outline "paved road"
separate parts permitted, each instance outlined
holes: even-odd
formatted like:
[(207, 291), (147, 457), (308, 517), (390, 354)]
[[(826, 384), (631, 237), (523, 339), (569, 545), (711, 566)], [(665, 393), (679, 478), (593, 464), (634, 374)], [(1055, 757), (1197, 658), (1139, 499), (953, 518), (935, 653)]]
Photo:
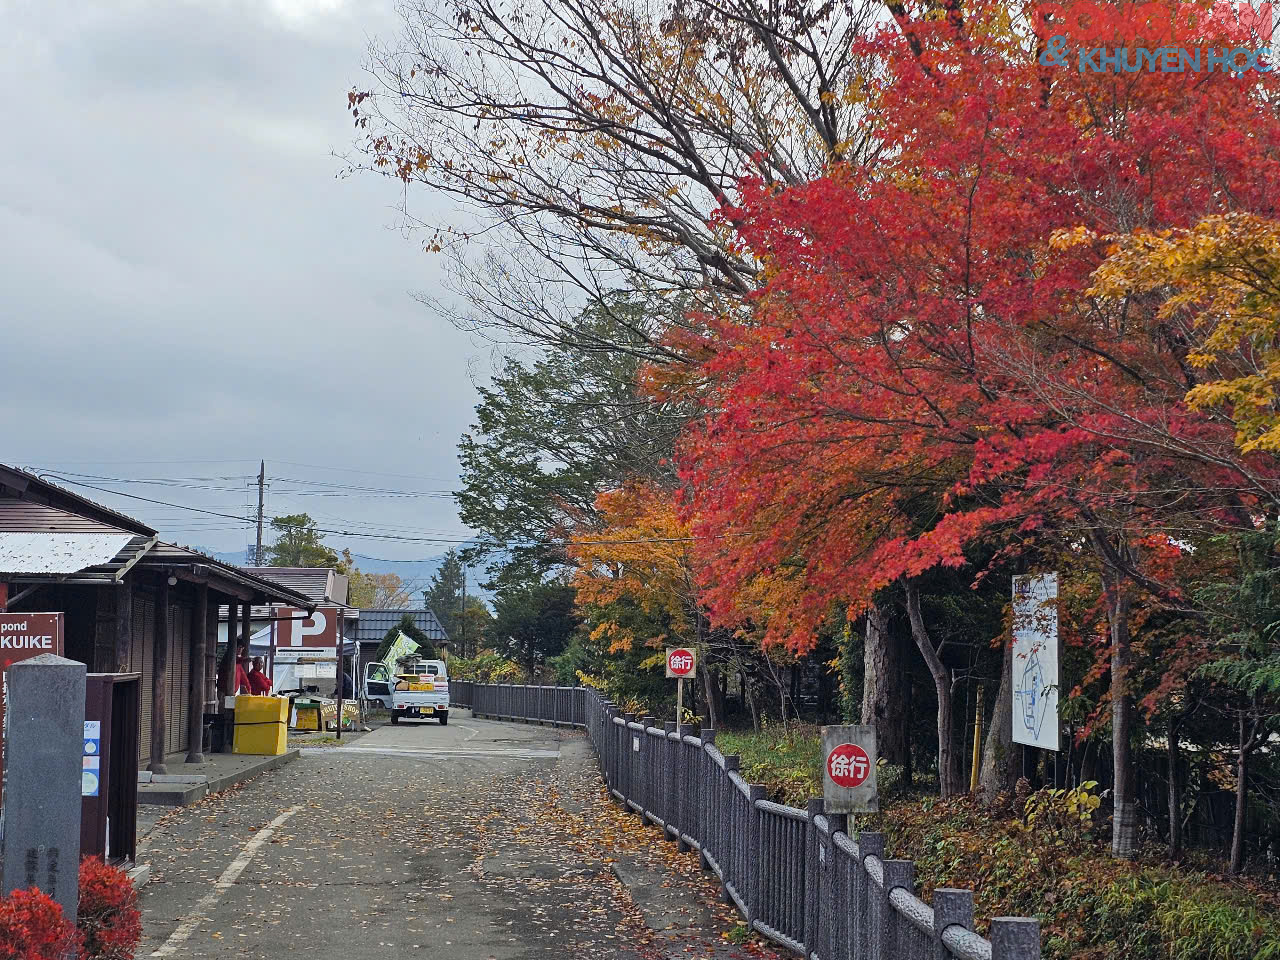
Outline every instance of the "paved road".
[[(712, 907), (715, 889), (690, 870), (687, 857), (670, 873), (656, 831), (642, 832), (603, 798), (587, 742), (579, 733), (471, 719), (465, 711), (455, 711), (447, 728), (430, 721), (382, 727), (346, 747), (306, 751), (299, 761), (167, 818), (148, 838), (143, 858), (152, 864), (152, 881), (143, 889), (144, 939), (137, 957), (398, 958), (428, 955), (451, 960), (522, 960), (526, 958), (649, 958), (746, 955), (725, 946), (717, 934), (732, 920)], [(661, 895), (643, 912), (613, 874), (617, 860)]]

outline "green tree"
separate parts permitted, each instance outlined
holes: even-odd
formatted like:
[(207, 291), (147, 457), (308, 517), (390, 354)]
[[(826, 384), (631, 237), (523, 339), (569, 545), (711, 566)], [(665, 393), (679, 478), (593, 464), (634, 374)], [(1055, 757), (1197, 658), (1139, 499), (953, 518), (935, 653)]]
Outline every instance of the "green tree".
[(314, 520), (305, 513), (295, 514), (271, 519), (270, 525), (275, 534), (275, 542), (265, 549), (268, 565), (280, 567), (340, 567), (340, 557), (335, 551), (323, 544), (322, 537)]
[(437, 656), (435, 645), (429, 636), (417, 626), (411, 614), (405, 612), (398, 624), (388, 630), (373, 656), (374, 662), (383, 659), (400, 633), (403, 633), (418, 645), (418, 655), (431, 660)]
[[(563, 541), (567, 528), (594, 524), (596, 495), (636, 476), (673, 482), (671, 459), (675, 439), (690, 411), (679, 402), (656, 402), (639, 387), (643, 340), (681, 309), (680, 304), (651, 303), (637, 296), (616, 294), (581, 311), (573, 323), (578, 335), (551, 347), (532, 360), (509, 359), (489, 387), (481, 388), (475, 423), (459, 442), (462, 488), (458, 498), (462, 522), (486, 535), (503, 568), (527, 562), (533, 569), (518, 575), (530, 582), (564, 561), (563, 551), (546, 544)], [(614, 350), (584, 349), (579, 343), (600, 340), (620, 343)]]
[(457, 643), (461, 634), (465, 570), (458, 550), (451, 549), (447, 553), (441, 566), (432, 577), (430, 585), (423, 593), (424, 600), (442, 626), (451, 642)]
[(1234, 721), (1236, 745), (1235, 782), (1236, 802), (1229, 861), (1229, 872), (1237, 875), (1244, 867), (1249, 819), (1249, 796), (1253, 757), (1280, 729), (1280, 657), (1275, 644), (1276, 631), (1280, 628), (1280, 556), (1276, 548), (1279, 523), (1273, 515), (1256, 531), (1221, 535), (1212, 541), (1210, 549), (1225, 547), (1236, 554), (1235, 568), (1227, 567), (1223, 579), (1205, 585), (1197, 598), (1212, 612), (1208, 624), (1217, 641), (1215, 658), (1201, 667), (1200, 675), (1218, 682), (1228, 693), (1221, 713)]
[(454, 648), (463, 656), (473, 655), (476, 651), (489, 644), (492, 633), (494, 618), (488, 606), (481, 597), (469, 594), (466, 598), (465, 610), (460, 622), (459, 634), (454, 640)]
[(494, 646), (501, 652), (518, 663), (533, 675), (551, 658), (563, 653), (582, 621), (575, 609), (575, 590), (566, 583), (553, 582), (509, 583), (499, 589), (495, 599), (495, 615), (491, 632)]

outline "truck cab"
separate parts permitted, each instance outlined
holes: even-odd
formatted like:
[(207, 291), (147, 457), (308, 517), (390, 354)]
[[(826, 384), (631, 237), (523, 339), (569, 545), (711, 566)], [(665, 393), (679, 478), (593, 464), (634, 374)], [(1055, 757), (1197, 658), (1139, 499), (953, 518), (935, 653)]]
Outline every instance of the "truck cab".
[(412, 656), (399, 659), (393, 666), (384, 662), (370, 663), (366, 669), (365, 687), (367, 699), (380, 701), (392, 711), (392, 724), (398, 724), (402, 718), (436, 718), (443, 725), (447, 725), (449, 709), (449, 692), (446, 662), (439, 660), (427, 660)]

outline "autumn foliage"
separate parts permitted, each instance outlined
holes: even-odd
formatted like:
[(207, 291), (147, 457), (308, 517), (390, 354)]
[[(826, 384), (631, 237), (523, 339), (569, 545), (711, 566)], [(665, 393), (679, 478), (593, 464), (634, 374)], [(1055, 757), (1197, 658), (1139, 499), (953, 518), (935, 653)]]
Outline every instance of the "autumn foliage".
[[(840, 86), (819, 100), (848, 119), (839, 138), (807, 141), (826, 161), (795, 175), (778, 166), (785, 148), (766, 144), (719, 198), (708, 232), (718, 246), (699, 253), (705, 287), (682, 322), (671, 324), (640, 379), (657, 403), (694, 411), (675, 449), (676, 478), (657, 470), (611, 481), (565, 549), (592, 640), (639, 671), (660, 669), (652, 652), (667, 639), (721, 645), (706, 663), (708, 709), (733, 692), (758, 724), (764, 694), (785, 721), (805, 695), (832, 720), (831, 665), (841, 663), (845, 718), (903, 728), (893, 753), (952, 796), (969, 788), (964, 767), (990, 769), (976, 751), (958, 756), (985, 693), (986, 755), (1005, 758), (995, 787), (1011, 788), (1008, 712), (997, 721), (991, 701), (1008, 702), (1009, 576), (1059, 571), (1066, 776), (1084, 780), (1083, 763), (1099, 766), (1117, 855), (1134, 855), (1139, 801), (1177, 859), (1188, 810), (1242, 837), (1266, 790), (1249, 791), (1249, 756), (1275, 732), (1280, 671), (1273, 636), (1280, 614), (1280, 214), (1280, 83), (1274, 72), (1081, 70), (1046, 56), (1054, 37), (1070, 31), (1048, 5), (977, 2), (893, 4), (854, 31)], [(1190, 3), (1153, 22), (1151, 7), (1116, 1), (1095, 26), (1111, 48), (1168, 45), (1199, 51), (1259, 47), (1254, 18)], [(1235, 800), (1233, 816), (1178, 794), (1191, 765)], [(1200, 749), (1194, 761), (1180, 746), (1191, 725)], [(707, 27), (705, 53), (725, 39)], [(741, 282), (725, 283), (724, 262)]]
[(137, 904), (137, 892), (132, 882), (123, 871), (93, 856), (82, 861), (80, 872), (80, 896), (76, 923), (84, 939), (84, 960), (130, 960), (141, 937), (141, 919)]
[(132, 882), (122, 870), (93, 857), (82, 859), (79, 875), (79, 900), (75, 925), (66, 919), (59, 904), (38, 889), (18, 890), (0, 900), (0, 960), (130, 960), (141, 937), (141, 919), (137, 904), (137, 894)]
[[(1105, 538), (1098, 549), (1157, 593), (1176, 593), (1143, 571), (1144, 555), (1115, 534), (1140, 529), (1149, 537), (1199, 521), (1236, 523), (1256, 501), (1257, 478), (1273, 479), (1276, 465), (1245, 460), (1229, 421), (1188, 404), (1187, 392), (1221, 370), (1201, 346), (1213, 331), (1162, 312), (1157, 297), (1097, 296), (1092, 277), (1123, 234), (1191, 227), (1202, 217), (1240, 207), (1273, 218), (1280, 126), (1265, 96), (1273, 81), (1244, 82), (1221, 74), (1095, 74), (1045, 68), (998, 4), (967, 5), (964, 26), (937, 20), (879, 34), (864, 46), (885, 71), (867, 96), (887, 158), (873, 167), (835, 167), (827, 178), (784, 191), (748, 181), (741, 201), (721, 211), (744, 245), (765, 260), (768, 279), (746, 323), (736, 316), (711, 318), (703, 342), (709, 413), (689, 438), (684, 461), (712, 610), (722, 619), (738, 616), (738, 598), (752, 579), (800, 566), (806, 589), (794, 591), (770, 621), (769, 636), (802, 651), (837, 597), (856, 615), (880, 589), (938, 566), (964, 565), (966, 548), (983, 537), (1009, 542), (1046, 528)], [(751, 539), (725, 546), (718, 535), (747, 530)], [(1196, 488), (1168, 494), (1194, 474)]]
[(64, 918), (61, 907), (44, 893), (34, 888), (29, 890), (16, 890), (7, 897), (0, 899), (0, 957), (4, 960), (67, 960), (81, 955), (82, 938), (74, 925)]

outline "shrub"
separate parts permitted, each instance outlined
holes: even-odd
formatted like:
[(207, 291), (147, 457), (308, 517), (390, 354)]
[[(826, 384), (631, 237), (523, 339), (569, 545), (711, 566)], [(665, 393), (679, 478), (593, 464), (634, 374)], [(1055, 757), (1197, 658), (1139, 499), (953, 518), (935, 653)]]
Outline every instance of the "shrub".
[(18, 890), (0, 900), (0, 960), (68, 960), (79, 955), (81, 950), (81, 936), (74, 926), (64, 917), (60, 905), (38, 889)]
[(81, 864), (79, 878), (79, 903), (77, 924), (83, 937), (85, 960), (130, 960), (141, 937), (141, 921), (137, 903), (137, 893), (129, 877), (121, 870), (95, 857), (86, 857)]
[(759, 733), (717, 732), (717, 745), (723, 754), (737, 754), (740, 758), (740, 772), (744, 779), (765, 785), (770, 800), (803, 808), (809, 796), (822, 796), (822, 761), (820, 736), (815, 728), (800, 726), (786, 732), (779, 726), (766, 724)]
[(468, 659), (453, 657), (449, 663), (450, 678), (457, 680), (470, 680), (481, 683), (514, 684), (527, 683), (526, 673), (518, 664), (490, 649), (485, 649), (478, 652), (475, 658)]
[(1269, 901), (1232, 888), (1210, 876), (1115, 860), (1106, 853), (1105, 824), (1093, 824), (1096, 797), (1088, 787), (1070, 791), (1046, 790), (1033, 793), (1013, 809), (1024, 816), (1009, 817), (999, 805), (991, 806), (966, 797), (897, 806), (867, 820), (886, 831), (891, 854), (915, 861), (918, 881), (926, 900), (937, 886), (958, 886), (974, 889), (979, 929), (985, 931), (985, 918), (995, 915), (1037, 916), (1041, 919), (1046, 960), (1280, 960), (1280, 916)]

